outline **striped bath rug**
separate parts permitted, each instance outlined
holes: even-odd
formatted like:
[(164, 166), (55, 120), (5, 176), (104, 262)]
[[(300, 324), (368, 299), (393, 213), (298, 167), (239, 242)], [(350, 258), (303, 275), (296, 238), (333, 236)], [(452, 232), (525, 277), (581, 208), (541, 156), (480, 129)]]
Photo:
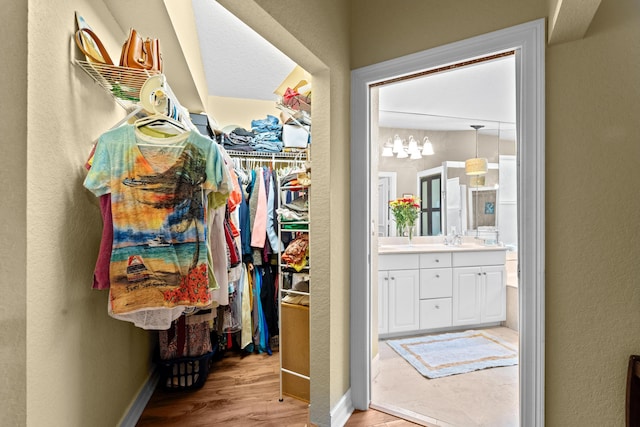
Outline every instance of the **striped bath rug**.
[(437, 378), (489, 368), (518, 365), (518, 355), (517, 350), (503, 340), (486, 331), (478, 330), (470, 330), (463, 332), (449, 333), (408, 338), (402, 339), (388, 340), (387, 344), (406, 360), (426, 378)]

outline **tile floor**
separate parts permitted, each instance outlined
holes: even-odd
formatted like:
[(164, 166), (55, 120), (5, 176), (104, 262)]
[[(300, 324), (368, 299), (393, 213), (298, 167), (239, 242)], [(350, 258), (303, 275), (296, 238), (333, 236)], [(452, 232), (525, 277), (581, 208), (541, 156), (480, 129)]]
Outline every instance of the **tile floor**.
[[(419, 374), (415, 369), (383, 341), (379, 341), (379, 372), (372, 381), (372, 408), (387, 410), (395, 415), (403, 413), (408, 414), (408, 419), (428, 425), (455, 427), (477, 427), (481, 426), (502, 427), (518, 427), (519, 405), (518, 366), (494, 368), (435, 379), (428, 379)], [(488, 329), (517, 348), (518, 344), (518, 332), (502, 326)]]

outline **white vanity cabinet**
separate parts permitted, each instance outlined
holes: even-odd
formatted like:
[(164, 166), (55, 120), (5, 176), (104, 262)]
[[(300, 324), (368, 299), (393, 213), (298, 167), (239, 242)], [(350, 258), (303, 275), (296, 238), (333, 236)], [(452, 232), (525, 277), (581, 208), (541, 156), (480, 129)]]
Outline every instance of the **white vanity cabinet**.
[(378, 331), (381, 336), (389, 336), (459, 327), (465, 327), (506, 321), (506, 290), (505, 249), (482, 248), (473, 250), (443, 249), (438, 251), (414, 249), (403, 253), (380, 253), (378, 259)]
[(506, 298), (505, 251), (485, 251), (483, 252), (461, 252), (452, 254), (453, 270), (453, 295), (452, 326), (459, 326), (506, 321)]
[(393, 254), (389, 255), (381, 255), (379, 259), (378, 280), (379, 290), (378, 303), (379, 334), (407, 332), (417, 330), (420, 326), (419, 309), (419, 259), (418, 254)]
[(420, 330), (449, 327), (452, 326), (452, 283), (451, 252), (420, 253)]

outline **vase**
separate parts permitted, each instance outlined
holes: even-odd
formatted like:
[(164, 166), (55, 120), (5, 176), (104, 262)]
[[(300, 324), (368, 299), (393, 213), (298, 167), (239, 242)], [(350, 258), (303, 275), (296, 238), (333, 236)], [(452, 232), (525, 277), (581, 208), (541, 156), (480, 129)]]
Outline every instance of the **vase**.
[(409, 244), (411, 244), (413, 237), (415, 233), (415, 224), (408, 224), (405, 226), (406, 230), (406, 234), (409, 240)]
[(397, 225), (397, 236), (408, 237), (409, 242), (410, 244), (415, 233), (415, 224), (399, 224), (401, 225)]

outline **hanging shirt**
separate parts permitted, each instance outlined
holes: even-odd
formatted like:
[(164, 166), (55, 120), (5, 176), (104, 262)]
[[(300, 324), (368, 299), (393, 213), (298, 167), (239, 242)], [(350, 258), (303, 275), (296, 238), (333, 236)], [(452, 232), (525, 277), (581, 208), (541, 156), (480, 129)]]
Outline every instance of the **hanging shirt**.
[[(113, 223), (113, 242), (110, 263), (110, 314), (120, 319), (134, 322), (138, 326), (149, 329), (167, 329), (173, 316), (185, 306), (204, 307), (210, 303), (207, 259), (205, 210), (207, 193), (212, 192), (220, 193), (219, 200), (224, 203), (230, 188), (230, 180), (216, 146), (212, 141), (196, 132), (190, 132), (161, 140), (145, 136), (133, 126), (126, 125), (102, 134), (97, 145), (92, 166), (83, 185), (97, 196), (111, 193), (111, 207)], [(148, 312), (168, 308), (167, 315)]]

